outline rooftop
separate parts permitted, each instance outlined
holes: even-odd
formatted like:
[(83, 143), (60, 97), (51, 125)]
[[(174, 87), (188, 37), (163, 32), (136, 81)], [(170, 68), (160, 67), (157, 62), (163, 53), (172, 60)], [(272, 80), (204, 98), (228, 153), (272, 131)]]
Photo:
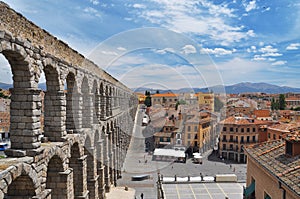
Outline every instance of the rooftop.
[[(300, 159), (299, 155), (292, 157), (285, 155), (285, 140), (277, 140), (275, 141), (267, 142), (246, 147), (245, 149), (248, 155), (258, 163), (270, 173), (277, 178), (284, 184), (288, 186), (293, 191), (300, 196)], [(299, 140), (299, 133), (297, 136)]]
[(257, 120), (252, 118), (244, 117), (236, 117), (232, 116), (227, 118), (220, 123), (225, 124), (229, 124), (244, 125), (251, 124), (260, 125), (258, 124), (264, 125), (270, 123), (267, 121)]

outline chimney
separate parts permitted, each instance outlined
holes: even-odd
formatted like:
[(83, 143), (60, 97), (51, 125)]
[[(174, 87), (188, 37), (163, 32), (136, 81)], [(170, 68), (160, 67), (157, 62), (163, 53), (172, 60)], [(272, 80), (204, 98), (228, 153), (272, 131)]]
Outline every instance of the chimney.
[(299, 131), (295, 132), (294, 132), (288, 135), (285, 140), (286, 140), (286, 155), (294, 157), (300, 155), (300, 136)]

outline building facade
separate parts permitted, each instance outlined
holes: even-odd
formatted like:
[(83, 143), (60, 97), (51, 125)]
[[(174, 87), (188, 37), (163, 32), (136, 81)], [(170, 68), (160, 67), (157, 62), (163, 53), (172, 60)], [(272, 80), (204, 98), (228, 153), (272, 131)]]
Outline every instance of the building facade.
[(220, 122), (219, 126), (221, 126), (221, 130), (219, 139), (219, 153), (220, 157), (231, 160), (244, 163), (246, 162), (246, 157), (244, 153), (244, 147), (250, 144), (258, 143), (259, 139), (259, 134), (261, 130), (261, 126), (268, 124), (266, 121), (262, 121), (251, 118), (243, 117), (235, 117), (231, 116)]

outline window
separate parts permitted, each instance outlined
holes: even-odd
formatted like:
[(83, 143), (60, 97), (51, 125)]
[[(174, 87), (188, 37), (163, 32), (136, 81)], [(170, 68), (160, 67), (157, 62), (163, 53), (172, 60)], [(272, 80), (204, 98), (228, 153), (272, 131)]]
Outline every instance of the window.
[(230, 144), (230, 150), (233, 150), (233, 146), (234, 145)]
[(250, 128), (247, 128), (247, 132), (250, 132)]
[(244, 128), (241, 128), (241, 132), (244, 132)]
[(169, 102), (172, 102), (172, 99), (169, 99)]
[(160, 137), (160, 142), (163, 142), (164, 140), (164, 138), (162, 137)]
[(174, 99), (175, 103), (177, 100), (178, 99)]
[(188, 126), (188, 132), (192, 131), (191, 130), (191, 126)]
[(198, 146), (198, 142), (196, 140), (194, 143), (194, 146)]
[(191, 134), (188, 134), (188, 139), (192, 138), (191, 137)]
[(268, 133), (268, 137), (270, 140), (271, 135), (270, 137), (270, 133)]
[(194, 126), (194, 132), (197, 132), (197, 126)]
[(190, 146), (190, 141), (189, 142), (188, 140), (187, 145)]
[(236, 128), (236, 132), (238, 132), (238, 128)]
[(227, 130), (226, 127), (223, 127), (223, 131), (226, 131)]
[(241, 143), (245, 142), (244, 141), (244, 136), (241, 136)]
[(198, 135), (196, 134), (195, 133), (194, 139), (198, 139)]
[(164, 129), (167, 131), (170, 129), (167, 127)]
[(254, 142), (256, 142), (256, 136), (252, 136), (253, 143)]
[(156, 102), (156, 99), (154, 99), (154, 102)]
[(223, 135), (223, 141), (226, 141), (226, 135)]
[(256, 132), (256, 128), (253, 128), (253, 132)]
[(176, 134), (176, 138), (179, 139), (181, 138), (181, 134)]
[(170, 138), (167, 138), (167, 142), (170, 142)]
[(231, 128), (230, 126), (230, 132), (233, 132), (234, 131), (232, 126)]
[(249, 144), (250, 140), (250, 136), (247, 136), (247, 141)]
[(276, 140), (276, 134), (273, 134), (273, 139)]
[(223, 144), (223, 150), (226, 150), (226, 144)]
[(233, 135), (230, 135), (230, 142), (233, 142)]

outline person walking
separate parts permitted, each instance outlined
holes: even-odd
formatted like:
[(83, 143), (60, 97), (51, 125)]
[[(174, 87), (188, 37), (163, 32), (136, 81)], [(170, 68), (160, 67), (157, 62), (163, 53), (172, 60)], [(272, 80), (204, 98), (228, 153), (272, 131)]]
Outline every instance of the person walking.
[(143, 199), (144, 195), (142, 192), (140, 196), (141, 196), (141, 199)]

